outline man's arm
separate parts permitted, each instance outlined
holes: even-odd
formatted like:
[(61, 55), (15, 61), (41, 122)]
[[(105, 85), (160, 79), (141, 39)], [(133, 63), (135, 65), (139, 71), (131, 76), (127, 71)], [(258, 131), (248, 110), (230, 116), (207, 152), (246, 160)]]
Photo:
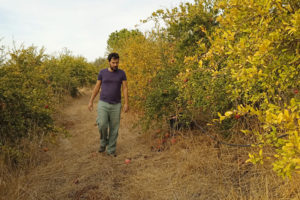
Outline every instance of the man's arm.
[(124, 112), (127, 112), (129, 110), (128, 99), (128, 88), (127, 81), (123, 81), (122, 84), (123, 88), (124, 102)]
[(88, 108), (91, 112), (93, 109), (93, 102), (99, 91), (101, 86), (101, 80), (97, 80), (96, 84), (94, 88), (89, 102)]

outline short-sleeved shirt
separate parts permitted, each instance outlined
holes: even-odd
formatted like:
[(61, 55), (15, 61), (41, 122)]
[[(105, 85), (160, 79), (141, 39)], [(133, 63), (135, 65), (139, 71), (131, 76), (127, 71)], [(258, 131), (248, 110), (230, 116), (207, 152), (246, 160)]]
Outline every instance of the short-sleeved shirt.
[(101, 70), (100, 71), (98, 75), (98, 80), (102, 81), (101, 82), (101, 85), (100, 100), (112, 104), (116, 104), (121, 102), (121, 88), (122, 82), (127, 80), (125, 72), (123, 70), (119, 69), (115, 71), (111, 72), (106, 68)]

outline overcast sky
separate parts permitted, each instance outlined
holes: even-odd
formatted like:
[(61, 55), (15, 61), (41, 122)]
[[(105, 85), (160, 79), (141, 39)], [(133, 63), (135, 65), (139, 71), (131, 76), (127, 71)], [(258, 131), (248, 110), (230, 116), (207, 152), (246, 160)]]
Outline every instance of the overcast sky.
[[(14, 40), (17, 45), (23, 44), (27, 47), (33, 45), (46, 48), (46, 53), (50, 54), (54, 54), (65, 48), (69, 49), (74, 55), (80, 55), (86, 57), (88, 61), (94, 61), (96, 58), (105, 56), (107, 38), (111, 32), (125, 28), (130, 29), (134, 29), (136, 24), (139, 24), (140, 19), (146, 19), (153, 12), (158, 9), (165, 8), (171, 8), (178, 5), (181, 2), (193, 2), (193, 0), (0, 0), (0, 38), (2, 38), (1, 44), (11, 48)], [(151, 29), (152, 24), (139, 26), (139, 29), (143, 31)]]

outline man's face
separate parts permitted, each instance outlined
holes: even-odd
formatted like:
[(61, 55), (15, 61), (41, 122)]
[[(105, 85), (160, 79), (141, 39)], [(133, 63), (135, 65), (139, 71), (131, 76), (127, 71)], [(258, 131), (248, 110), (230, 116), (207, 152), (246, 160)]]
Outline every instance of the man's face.
[(110, 69), (114, 71), (116, 71), (118, 69), (119, 59), (112, 58), (110, 62), (109, 61), (110, 67)]

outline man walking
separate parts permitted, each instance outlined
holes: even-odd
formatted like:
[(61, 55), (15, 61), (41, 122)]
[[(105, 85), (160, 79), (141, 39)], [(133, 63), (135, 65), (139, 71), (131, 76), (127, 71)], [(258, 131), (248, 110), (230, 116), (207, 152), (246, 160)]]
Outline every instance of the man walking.
[(100, 89), (100, 99), (98, 103), (98, 113), (97, 122), (100, 135), (100, 145), (99, 152), (104, 152), (106, 151), (108, 155), (116, 156), (116, 145), (117, 141), (120, 122), (121, 104), (121, 85), (123, 90), (124, 98), (124, 112), (127, 112), (129, 108), (128, 105), (128, 93), (127, 80), (126, 75), (124, 71), (118, 68), (119, 60), (119, 55), (116, 53), (110, 53), (108, 56), (109, 68), (100, 70), (98, 75), (98, 79), (91, 96), (88, 107), (91, 112), (93, 108), (93, 102)]

